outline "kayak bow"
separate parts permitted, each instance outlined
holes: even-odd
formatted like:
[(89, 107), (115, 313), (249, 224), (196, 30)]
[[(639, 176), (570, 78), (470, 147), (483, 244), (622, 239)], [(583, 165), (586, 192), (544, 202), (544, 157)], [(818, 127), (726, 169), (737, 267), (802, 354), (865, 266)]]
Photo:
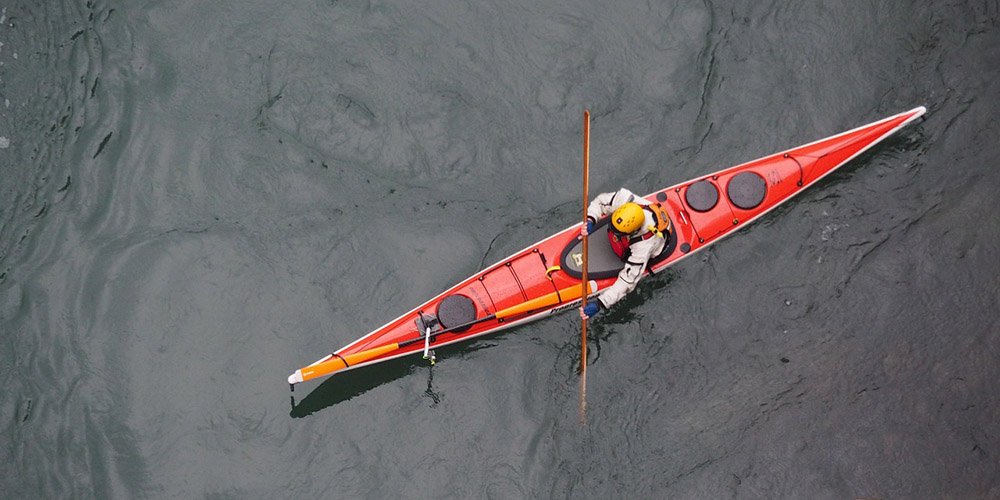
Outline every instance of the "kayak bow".
[[(479, 272), (417, 307), (338, 350), (291, 374), (287, 381), (292, 384), (392, 359), (467, 340), (547, 317), (579, 305), (583, 294), (583, 251), (578, 223), (518, 252)], [(674, 229), (662, 253), (649, 262), (647, 273), (656, 273), (733, 233), (766, 214), (925, 113), (922, 106), (836, 135), (687, 181), (649, 194), (645, 198), (665, 205)], [(587, 257), (588, 296), (593, 296), (613, 283), (624, 264), (613, 252), (604, 238), (591, 238)], [(609, 222), (605, 219), (595, 225), (600, 228)]]

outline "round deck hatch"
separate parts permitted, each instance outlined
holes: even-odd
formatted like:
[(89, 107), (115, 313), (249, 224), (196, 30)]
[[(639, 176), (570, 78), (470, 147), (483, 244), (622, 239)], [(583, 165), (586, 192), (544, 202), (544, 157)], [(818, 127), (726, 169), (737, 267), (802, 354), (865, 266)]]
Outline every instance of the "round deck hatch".
[(698, 212), (706, 212), (712, 209), (717, 204), (719, 196), (717, 188), (710, 182), (706, 180), (702, 180), (690, 185), (687, 189), (685, 195), (685, 200), (689, 207)]
[(755, 208), (761, 204), (765, 197), (766, 191), (766, 183), (763, 177), (754, 172), (747, 171), (738, 174), (731, 179), (727, 187), (727, 194), (731, 203), (741, 209), (748, 210)]
[[(446, 297), (439, 303), (437, 311), (437, 317), (443, 328), (450, 328), (468, 323), (476, 319), (476, 308), (471, 298), (457, 294)], [(454, 330), (458, 332), (467, 330), (470, 327)]]

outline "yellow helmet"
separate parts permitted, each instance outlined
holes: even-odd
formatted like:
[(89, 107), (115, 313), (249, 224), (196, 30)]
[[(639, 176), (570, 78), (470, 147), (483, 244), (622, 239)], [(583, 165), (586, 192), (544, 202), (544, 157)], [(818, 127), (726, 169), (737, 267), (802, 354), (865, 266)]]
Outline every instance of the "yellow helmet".
[(645, 221), (645, 217), (642, 207), (638, 204), (633, 202), (629, 202), (624, 204), (614, 211), (611, 218), (611, 223), (614, 229), (623, 234), (630, 234), (640, 229)]

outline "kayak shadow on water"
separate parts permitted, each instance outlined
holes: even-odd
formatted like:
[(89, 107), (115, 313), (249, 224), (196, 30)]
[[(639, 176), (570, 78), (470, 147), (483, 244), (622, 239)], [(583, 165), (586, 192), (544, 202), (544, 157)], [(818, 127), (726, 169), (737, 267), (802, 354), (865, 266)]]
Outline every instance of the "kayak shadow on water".
[(329, 377), (309, 393), (300, 401), (296, 402), (295, 393), (291, 394), (291, 408), (290, 415), (293, 419), (306, 417), (316, 412), (351, 399), (379, 386), (411, 374), (418, 366), (413, 360), (404, 358), (355, 369), (348, 372)]

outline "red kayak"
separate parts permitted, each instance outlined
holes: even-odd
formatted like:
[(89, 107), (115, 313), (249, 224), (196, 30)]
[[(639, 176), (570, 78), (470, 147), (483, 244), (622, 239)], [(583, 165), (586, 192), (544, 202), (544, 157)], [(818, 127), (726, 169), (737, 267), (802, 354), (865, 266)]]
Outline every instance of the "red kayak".
[[(582, 242), (578, 239), (581, 224), (575, 224), (488, 267), (383, 326), (290, 375), (287, 381), (292, 384), (416, 353), (432, 358), (431, 349), (460, 342), (540, 319), (578, 306), (581, 301)], [(645, 197), (666, 207), (674, 229), (662, 253), (651, 261), (647, 272), (656, 273), (695, 253), (756, 220), (925, 113), (924, 106), (910, 110), (830, 137), (681, 183), (650, 194)], [(613, 252), (606, 238), (591, 237), (588, 250), (589, 295), (595, 295), (613, 283), (624, 264)], [(597, 222), (598, 229), (608, 223), (606, 219)]]

